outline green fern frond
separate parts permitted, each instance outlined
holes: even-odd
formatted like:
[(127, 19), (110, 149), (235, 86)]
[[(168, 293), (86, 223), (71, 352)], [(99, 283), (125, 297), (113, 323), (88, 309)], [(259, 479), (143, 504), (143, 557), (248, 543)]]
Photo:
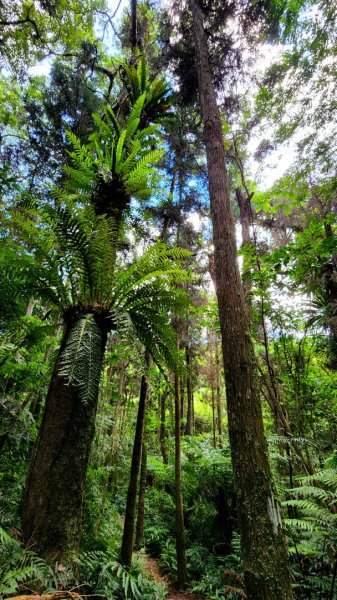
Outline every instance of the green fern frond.
[(127, 176), (127, 181), (130, 182), (133, 178), (137, 177), (138, 173), (142, 171), (146, 172), (145, 171), (157, 163), (162, 158), (164, 154), (164, 150), (158, 149), (146, 153), (138, 160), (136, 165), (134, 169), (129, 172)]
[(138, 65), (137, 71), (137, 75), (139, 88), (143, 93), (145, 91), (146, 87), (149, 77), (149, 69), (146, 62), (144, 55), (142, 55)]
[[(92, 113), (92, 117), (96, 125), (99, 132), (104, 134), (107, 137), (111, 136), (111, 128), (108, 124), (106, 120), (102, 119), (97, 113)], [(92, 135), (89, 139), (90, 139), (94, 141), (98, 138), (97, 137)], [(119, 126), (115, 132), (118, 136), (119, 134)], [(111, 119), (111, 112), (113, 112), (111, 108), (109, 106), (110, 110), (109, 115)], [(107, 110), (106, 108), (106, 112), (107, 114)], [(97, 134), (97, 132), (94, 133)]]
[(101, 372), (102, 358), (102, 349), (101, 332), (92, 314), (86, 314), (77, 321), (70, 331), (66, 344), (61, 356), (58, 375), (66, 379), (68, 385), (79, 387), (81, 399), (83, 403), (89, 403), (95, 400)]
[(111, 122), (113, 127), (113, 131), (115, 136), (119, 137), (121, 132), (121, 128), (112, 109), (110, 105), (108, 104), (105, 109), (107, 115)]
[(118, 165), (121, 163), (122, 159), (123, 147), (127, 133), (127, 130), (123, 130), (118, 140), (118, 141), (116, 149), (116, 164), (115, 168), (116, 170), (118, 169)]

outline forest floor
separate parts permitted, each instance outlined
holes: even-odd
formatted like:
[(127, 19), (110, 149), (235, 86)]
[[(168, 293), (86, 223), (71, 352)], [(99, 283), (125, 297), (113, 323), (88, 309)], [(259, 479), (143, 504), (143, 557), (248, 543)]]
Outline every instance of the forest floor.
[(169, 580), (168, 576), (164, 575), (160, 573), (158, 565), (158, 561), (154, 558), (145, 555), (144, 559), (146, 564), (146, 570), (151, 573), (155, 580), (166, 585), (168, 589), (168, 600), (203, 600), (203, 597), (186, 591), (180, 591), (176, 589), (173, 583)]

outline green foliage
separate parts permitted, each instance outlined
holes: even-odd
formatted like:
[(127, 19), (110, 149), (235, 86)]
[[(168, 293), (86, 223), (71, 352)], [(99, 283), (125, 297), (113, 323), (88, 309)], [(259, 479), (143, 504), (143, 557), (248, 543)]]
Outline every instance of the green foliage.
[(165, 600), (166, 592), (163, 586), (157, 583), (145, 573), (143, 560), (139, 559), (133, 561), (132, 567), (129, 571), (123, 568), (117, 561), (117, 557), (110, 552), (99, 551), (82, 553), (75, 561), (76, 577), (71, 569), (62, 565), (56, 565), (52, 567), (31, 551), (23, 549), (18, 541), (13, 538), (4, 530), (0, 527), (0, 595), (5, 596), (17, 594), (24, 590), (31, 590), (36, 593), (50, 592), (77, 587), (78, 581), (77, 577), (80, 577), (82, 588), (86, 589), (86, 593), (99, 595), (108, 600)]
[(76, 385), (80, 390), (81, 398), (84, 404), (92, 402), (96, 395), (101, 373), (102, 358), (103, 350), (101, 340), (101, 333), (97, 324), (92, 314), (87, 314), (78, 320), (71, 329), (60, 359), (58, 374), (67, 379), (68, 385)]
[(82, 577), (87, 586), (97, 594), (101, 595), (108, 600), (164, 600), (166, 596), (166, 592), (162, 585), (157, 583), (149, 576), (144, 574), (144, 566), (141, 560), (134, 560), (130, 570), (125, 569), (118, 561), (116, 556), (102, 552), (93, 552), (80, 555), (78, 562)]
[(69, 585), (73, 585), (75, 581), (74, 575), (70, 569), (56, 565), (54, 569), (33, 552), (29, 550), (24, 549), (18, 541), (11, 536), (4, 530), (0, 527), (0, 596), (10, 596), (19, 593), (24, 590), (33, 590), (42, 592), (51, 591), (56, 591), (60, 589), (67, 589)]
[(299, 478), (298, 486), (287, 491), (288, 499), (282, 502), (290, 517), (286, 521), (288, 535), (290, 539), (290, 552), (293, 557), (294, 576), (296, 577), (296, 585), (300, 598), (305, 598), (309, 590), (323, 598), (331, 598), (333, 593), (335, 560), (335, 549), (337, 541), (337, 523), (336, 506), (337, 500), (336, 489), (337, 475), (333, 458), (331, 466), (318, 472), (313, 475)]
[(131, 195), (141, 199), (147, 197), (153, 192), (154, 172), (153, 166), (163, 157), (163, 150), (157, 148), (159, 141), (158, 123), (166, 114), (169, 107), (167, 86), (163, 79), (149, 80), (149, 70), (143, 57), (137, 66), (122, 65), (126, 75), (125, 82), (130, 110), (123, 120), (107, 103), (102, 117), (97, 114), (92, 115), (97, 128), (89, 137), (89, 143), (83, 145), (75, 135), (69, 132), (68, 137), (74, 150), (69, 152), (73, 165), (64, 169), (69, 178), (66, 187), (72, 193), (86, 194), (90, 198), (94, 195), (93, 202), (99, 214), (106, 213), (119, 220), (124, 210), (129, 208)]

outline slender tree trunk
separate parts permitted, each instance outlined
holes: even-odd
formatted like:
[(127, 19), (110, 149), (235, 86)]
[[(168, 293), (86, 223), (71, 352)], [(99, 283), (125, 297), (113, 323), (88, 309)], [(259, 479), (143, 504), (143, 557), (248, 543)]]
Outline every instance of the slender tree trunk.
[(177, 567), (177, 582), (179, 589), (185, 585), (187, 576), (186, 569), (185, 539), (184, 528), (183, 502), (182, 493), (181, 470), (181, 435), (180, 412), (179, 383), (179, 378), (176, 373), (174, 377), (175, 405), (175, 494), (176, 516), (176, 545)]
[[(127, 567), (131, 566), (133, 546), (134, 542), (134, 528), (138, 482), (141, 460), (141, 453), (142, 449), (144, 425), (148, 387), (148, 377), (146, 373), (142, 376), (136, 428), (132, 457), (130, 475), (130, 479), (127, 496), (125, 519), (121, 552), (121, 561)], [(147, 369), (150, 364), (150, 354), (146, 350), (145, 358)]]
[[(240, 212), (240, 217), (242, 236), (242, 246), (251, 245), (250, 224), (251, 226), (251, 212), (250, 197), (245, 197), (240, 189), (236, 188), (236, 197)], [(246, 267), (245, 261), (244, 259), (242, 271), (243, 287), (244, 298), (246, 302), (248, 317), (251, 318), (251, 296), (252, 284), (250, 271)]]
[[(96, 412), (98, 400), (99, 381), (96, 382), (96, 391), (87, 402), (82, 402), (80, 389), (77, 383), (71, 383), (59, 373), (64, 350), (73, 325), (67, 326), (56, 363), (46, 400), (43, 418), (29, 469), (23, 501), (23, 530), (26, 546), (51, 562), (66, 560), (70, 553), (78, 548), (79, 540), (83, 491), (91, 446), (94, 433)], [(107, 336), (105, 332), (97, 325), (98, 336), (93, 341), (92, 352), (102, 365)]]
[(164, 464), (168, 464), (168, 459), (166, 445), (166, 427), (165, 423), (166, 419), (166, 404), (167, 392), (164, 392), (160, 398), (160, 432), (159, 430), (160, 444), (161, 452)]
[(212, 413), (212, 417), (213, 437), (213, 445), (215, 449), (216, 447), (216, 425), (215, 406), (215, 401), (214, 384), (212, 380), (211, 383), (211, 393)]
[(131, 41), (132, 51), (133, 51), (137, 48), (138, 44), (138, 40), (137, 21), (137, 0), (131, 0)]
[(140, 475), (139, 488), (138, 507), (136, 528), (135, 543), (136, 548), (141, 548), (144, 544), (144, 528), (145, 506), (146, 481), (147, 471), (147, 445), (144, 439), (142, 449), (142, 454)]
[(184, 524), (184, 515), (183, 498), (181, 484), (181, 456), (180, 441), (181, 437), (180, 422), (180, 410), (179, 387), (179, 377), (175, 373), (174, 380), (174, 397), (175, 419), (175, 489), (176, 511), (176, 542), (177, 564), (177, 582), (179, 589), (185, 586), (187, 576), (186, 571), (185, 537)]
[(220, 116), (210, 70), (206, 39), (203, 26), (203, 16), (198, 0), (190, 0), (193, 22), (200, 98), (202, 110), (208, 169), (217, 290), (227, 396), (228, 421), (241, 536), (241, 548), (247, 596), (248, 600), (289, 600), (293, 598), (291, 587), (286, 544), (279, 505), (275, 497), (263, 427), (262, 414), (255, 371), (255, 362), (246, 314), (245, 305), (237, 262), (234, 218), (231, 210)]
[[(104, 517), (105, 506), (108, 498), (117, 486), (116, 474), (116, 470), (114, 467), (116, 461), (117, 449), (118, 443), (116, 444), (120, 413), (122, 408), (123, 400), (123, 392), (125, 385), (125, 376), (126, 362), (122, 361), (120, 365), (119, 374), (118, 394), (117, 401), (115, 408), (113, 425), (110, 434), (110, 440), (111, 446), (106, 458), (106, 465), (110, 467), (110, 472), (106, 484), (103, 488), (102, 493), (102, 498), (101, 509), (96, 521), (95, 530), (96, 536), (99, 533)], [(112, 370), (109, 375), (110, 382), (112, 379)]]
[(193, 436), (193, 393), (191, 371), (191, 353), (190, 348), (187, 344), (185, 351), (186, 372), (187, 371), (186, 377), (187, 399), (187, 412), (186, 427), (185, 431), (186, 435)]
[(220, 447), (222, 444), (222, 437), (223, 433), (222, 420), (222, 401), (221, 397), (220, 374), (220, 359), (219, 354), (217, 337), (214, 331), (215, 354), (216, 376), (216, 389), (217, 411), (217, 415), (218, 429), (220, 441)]

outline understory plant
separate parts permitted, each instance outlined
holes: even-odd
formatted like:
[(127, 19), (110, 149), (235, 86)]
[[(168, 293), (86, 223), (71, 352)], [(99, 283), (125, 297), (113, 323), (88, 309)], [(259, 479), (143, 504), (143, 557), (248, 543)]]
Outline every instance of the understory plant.
[(295, 583), (296, 597), (302, 599), (311, 598), (317, 600), (325, 599), (332, 600), (336, 597), (337, 591), (336, 579), (337, 575), (337, 483), (336, 456), (326, 460), (325, 468), (312, 475), (299, 477), (296, 482), (296, 486), (287, 491), (287, 499), (282, 503), (288, 512), (288, 519), (286, 520), (287, 532), (290, 544), (289, 548), (292, 558), (292, 567)]

